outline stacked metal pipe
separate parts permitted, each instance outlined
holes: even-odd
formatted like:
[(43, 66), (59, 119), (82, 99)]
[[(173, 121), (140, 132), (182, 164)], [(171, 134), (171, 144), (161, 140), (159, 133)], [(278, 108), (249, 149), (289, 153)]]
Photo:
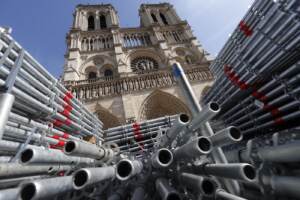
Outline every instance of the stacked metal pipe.
[(299, 59), (300, 55), (300, 39), (299, 2), (295, 0), (287, 1), (268, 1), (256, 0), (252, 6), (233, 33), (210, 67), (216, 78), (215, 84), (204, 98), (203, 103), (214, 101), (221, 105), (222, 110), (215, 119), (220, 123), (221, 121), (226, 125), (233, 125), (238, 127), (245, 134), (245, 138), (251, 138), (264, 133), (273, 133), (281, 129), (292, 127), (300, 117), (299, 107), (300, 81)]
[[(94, 115), (90, 112), (61, 85), (55, 78), (13, 39), (5, 29), (0, 27), (0, 87), (1, 87), (0, 98), (0, 199), (43, 199), (55, 196), (73, 190), (71, 174), (79, 168), (86, 167), (101, 167), (104, 163), (109, 164), (115, 157), (115, 152), (109, 147), (102, 145), (103, 141), (103, 123)], [(95, 144), (84, 140), (89, 138), (94, 138)]]
[(178, 116), (167, 116), (159, 118), (149, 120), (141, 122), (137, 122), (121, 126), (110, 128), (104, 131), (105, 138), (104, 142), (110, 144), (116, 144), (122, 153), (129, 152), (134, 153), (138, 153), (141, 151), (145, 151), (149, 149), (153, 148), (154, 144), (157, 143), (157, 138), (161, 138), (158, 136), (165, 133), (172, 125), (175, 120), (185, 114), (182, 114)]
[[(204, 105), (200, 106), (185, 73), (179, 63), (174, 63), (172, 68), (175, 79), (191, 112), (191, 117), (183, 113), (175, 116), (168, 116), (116, 127), (102, 131), (102, 123), (88, 111), (75, 99), (40, 65), (6, 33), (0, 27), (0, 82), (3, 87), (0, 97), (0, 156), (0, 199), (21, 199), (25, 200), (38, 199), (107, 199), (111, 200), (132, 199), (162, 199), (166, 200), (189, 199), (227, 199), (232, 200), (255, 199), (299, 199), (300, 176), (299, 169), (299, 136), (300, 130), (296, 123), (299, 118), (298, 92), (299, 86), (299, 19), (300, 2), (295, 0), (287, 1), (256, 0), (228, 41), (211, 67), (216, 77), (216, 82), (203, 101)], [(83, 140), (84, 136), (93, 136), (96, 140), (96, 145)], [(224, 128), (219, 130), (214, 124), (221, 123)]]

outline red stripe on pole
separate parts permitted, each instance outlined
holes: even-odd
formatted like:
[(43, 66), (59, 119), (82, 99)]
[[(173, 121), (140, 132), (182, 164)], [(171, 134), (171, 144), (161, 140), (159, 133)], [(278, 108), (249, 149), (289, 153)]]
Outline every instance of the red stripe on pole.
[(58, 140), (57, 144), (53, 145), (50, 145), (50, 148), (54, 148), (57, 149), (57, 148), (61, 149), (63, 146), (64, 148), (65, 142), (66, 141)]
[(65, 125), (70, 126), (72, 123), (73, 122), (69, 119), (66, 119), (64, 122)]
[(71, 136), (69, 134), (65, 133), (64, 133), (62, 137), (63, 138), (67, 139)]
[(57, 144), (51, 146), (56, 147), (64, 147), (65, 143), (65, 141), (59, 140), (58, 140)]
[(279, 117), (275, 119), (274, 122), (276, 125), (280, 125), (284, 124), (284, 120), (280, 117)]
[(268, 104), (267, 103), (266, 101), (268, 97), (264, 94), (258, 91), (257, 91), (256, 87), (257, 83), (252, 86), (240, 80), (240, 78), (233, 70), (229, 65), (224, 65), (224, 69), (223, 69), (225, 74), (234, 85), (238, 86), (241, 90), (245, 90), (251, 88), (253, 89), (253, 92), (251, 94), (254, 98), (259, 100), (263, 102), (264, 103), (264, 107), (262, 109), (270, 113), (272, 116), (276, 125), (279, 125), (284, 123), (284, 121), (280, 116), (281, 114), (278, 108), (275, 107)]
[(72, 123), (73, 122), (69, 119), (65, 119), (67, 120), (63, 121), (56, 119), (53, 123), (53, 125), (57, 127), (62, 127), (60, 126), (65, 125), (70, 126)]
[(64, 176), (65, 175), (65, 171), (62, 171), (58, 173), (58, 176)]
[(61, 138), (60, 137), (59, 135), (53, 135), (52, 138), (57, 139)]
[(64, 95), (63, 100), (69, 104), (72, 103), (69, 101), (73, 98), (73, 94), (69, 91), (68, 90), (65, 94), (65, 97)]
[(61, 127), (63, 124), (64, 123), (60, 120), (56, 119), (53, 123), (53, 125), (57, 127)]
[[(140, 125), (138, 123), (134, 123), (132, 126), (134, 130), (134, 137), (137, 143), (138, 142), (139, 142), (143, 140), (143, 137), (140, 131)], [(140, 148), (143, 149), (144, 147), (144, 145), (143, 144), (139, 144)]]
[(66, 105), (65, 107), (64, 105), (64, 110), (60, 112), (58, 112), (65, 116), (69, 118), (70, 117), (70, 113), (72, 110), (73, 109), (72, 106), (68, 105)]
[(250, 25), (249, 27), (244, 21), (241, 21), (239, 24), (239, 26), (240, 30), (244, 33), (246, 37), (250, 37), (251, 36), (253, 32), (251, 28), (250, 29)]

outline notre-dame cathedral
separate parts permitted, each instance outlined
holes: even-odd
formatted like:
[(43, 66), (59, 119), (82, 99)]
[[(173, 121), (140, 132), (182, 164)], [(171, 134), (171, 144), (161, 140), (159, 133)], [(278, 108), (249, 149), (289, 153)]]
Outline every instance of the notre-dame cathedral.
[(63, 81), (66, 87), (70, 89), (76, 97), (80, 99), (91, 111), (97, 114), (104, 124), (104, 128), (107, 128), (135, 121), (140, 121), (178, 113), (190, 113), (174, 80), (171, 69), (171, 64), (175, 61), (181, 63), (199, 101), (214, 80), (208, 68), (211, 62), (210, 57), (193, 34), (190, 26), (187, 21), (180, 18), (173, 7), (168, 3), (160, 4), (142, 4), (139, 9), (140, 27), (120, 28), (117, 12), (111, 4), (90, 5), (78, 5), (75, 10), (73, 24), (67, 36), (67, 51), (65, 55), (65, 63), (63, 75)]

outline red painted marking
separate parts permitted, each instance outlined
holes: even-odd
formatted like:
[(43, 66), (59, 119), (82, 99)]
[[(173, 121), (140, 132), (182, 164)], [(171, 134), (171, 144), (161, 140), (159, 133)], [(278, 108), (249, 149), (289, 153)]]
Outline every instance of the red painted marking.
[(63, 138), (67, 139), (71, 136), (69, 134), (65, 133), (64, 133), (62, 137)]
[(73, 109), (71, 105), (66, 105), (65, 107), (64, 105), (64, 110), (60, 112), (58, 112), (65, 116), (69, 118), (70, 117), (70, 113), (72, 110)]
[(253, 84), (252, 86), (248, 84), (243, 81), (241, 81), (239, 76), (235, 73), (231, 67), (227, 65), (224, 65), (224, 72), (232, 83), (237, 86), (242, 90), (246, 90), (252, 87), (253, 91), (251, 94), (253, 97), (263, 102), (264, 104), (263, 110), (270, 112), (270, 113), (274, 119), (274, 123), (277, 125), (283, 124), (284, 122), (284, 121), (280, 116), (281, 114), (278, 108), (275, 107), (268, 104), (267, 105), (266, 99), (267, 101), (268, 97), (262, 93), (258, 91), (257, 92), (256, 85), (257, 87), (258, 83)]
[(53, 125), (57, 127), (62, 127), (60, 126), (65, 125), (70, 126), (72, 123), (73, 122), (69, 119), (65, 119), (67, 120), (63, 121), (56, 119), (53, 123)]
[(65, 171), (62, 171), (58, 173), (58, 176), (64, 176), (65, 175)]
[(239, 86), (241, 90), (245, 90), (249, 89), (249, 85), (242, 81), (240, 81), (239, 84)]
[(59, 135), (53, 135), (52, 138), (57, 139), (61, 138), (60, 137)]
[(272, 116), (274, 117), (280, 115), (280, 110), (279, 112), (278, 108), (275, 108), (270, 111)]
[(53, 123), (54, 126), (59, 127), (63, 125), (63, 122), (60, 120), (56, 119)]
[(245, 37), (250, 37), (251, 36), (253, 32), (251, 28), (243, 21), (242, 20), (239, 24), (239, 27), (242, 32), (247, 36)]
[[(143, 140), (143, 137), (140, 131), (140, 125), (138, 123), (134, 123), (132, 126), (134, 130), (134, 137), (137, 142), (139, 142)], [(139, 144), (140, 148), (143, 149), (144, 147), (144, 145), (143, 144)]]
[(73, 94), (69, 91), (68, 90), (65, 94), (65, 97), (64, 95), (63, 100), (69, 104), (72, 103), (69, 101), (73, 98)]
[(57, 144), (54, 146), (59, 147), (64, 147), (65, 143), (65, 141), (59, 140)]
[(284, 124), (284, 120), (280, 117), (279, 117), (275, 119), (274, 122), (276, 125), (280, 125)]
[(69, 119), (67, 119), (64, 121), (65, 125), (70, 126), (72, 123), (73, 122)]

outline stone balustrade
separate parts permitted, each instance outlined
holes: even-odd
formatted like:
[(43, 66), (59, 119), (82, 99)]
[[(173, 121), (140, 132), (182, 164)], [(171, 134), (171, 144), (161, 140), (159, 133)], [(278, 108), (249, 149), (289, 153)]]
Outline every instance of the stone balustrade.
[[(103, 97), (111, 96), (129, 93), (136, 91), (148, 89), (168, 87), (172, 86), (176, 84), (175, 80), (170, 70), (164, 70), (150, 73), (140, 74), (139, 75), (127, 74), (126, 77), (105, 77), (99, 78), (92, 80), (70, 81), (64, 82), (64, 85), (71, 90), (76, 98), (86, 101)], [(206, 68), (198, 67), (188, 69), (185, 71), (188, 78), (191, 83), (196, 82), (202, 81), (213, 80), (213, 77), (210, 71)]]

